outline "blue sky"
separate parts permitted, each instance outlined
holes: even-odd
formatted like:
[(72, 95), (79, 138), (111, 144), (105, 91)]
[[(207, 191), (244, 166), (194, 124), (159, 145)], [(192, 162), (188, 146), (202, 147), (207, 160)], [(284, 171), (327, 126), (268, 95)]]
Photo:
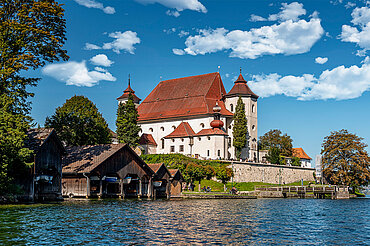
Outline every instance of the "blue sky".
[(370, 138), (370, 63), (368, 58), (370, 47), (370, 2), (350, 0), (269, 1), (203, 0), (63, 0), (67, 24), (67, 41), (65, 47), (70, 57), (70, 61), (51, 64), (29, 74), (42, 78), (38, 86), (31, 89), (34, 93), (32, 116), (38, 124), (43, 125), (46, 117), (52, 115), (56, 107), (60, 106), (73, 95), (84, 95), (95, 103), (111, 128), (115, 129), (117, 98), (127, 86), (127, 77), (131, 74), (133, 88), (141, 99), (145, 98), (161, 79), (168, 79), (214, 72), (219, 68), (226, 90), (230, 90), (241, 66), (243, 75), (254, 92), (260, 96), (258, 103), (258, 132), (260, 136), (271, 129), (280, 129), (292, 137), (294, 147), (302, 147), (313, 159), (320, 151), (323, 138), (332, 131), (344, 128), (365, 138), (367, 144)]

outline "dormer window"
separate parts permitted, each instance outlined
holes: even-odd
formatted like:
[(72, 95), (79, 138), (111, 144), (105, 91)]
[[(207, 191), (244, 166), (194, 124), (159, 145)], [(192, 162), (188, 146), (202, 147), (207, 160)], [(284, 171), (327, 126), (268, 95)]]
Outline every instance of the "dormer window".
[(149, 128), (149, 131), (152, 132), (153, 132), (153, 128)]

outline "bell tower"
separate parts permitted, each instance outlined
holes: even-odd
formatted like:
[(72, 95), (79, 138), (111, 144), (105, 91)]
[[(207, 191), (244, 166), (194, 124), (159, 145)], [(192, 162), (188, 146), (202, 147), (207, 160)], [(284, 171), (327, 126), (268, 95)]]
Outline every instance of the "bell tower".
[(130, 74), (128, 80), (128, 86), (126, 90), (125, 88), (123, 95), (117, 98), (119, 104), (121, 103), (125, 103), (129, 100), (128, 99), (130, 92), (133, 96), (133, 100), (136, 107), (138, 107), (140, 103), (141, 99), (139, 98), (135, 95), (135, 91), (131, 88), (130, 81)]
[[(242, 150), (241, 159), (245, 160), (257, 162), (258, 155), (257, 142), (258, 135), (257, 134), (257, 104), (258, 96), (252, 92), (242, 75), (241, 68), (240, 73), (232, 88), (229, 92), (225, 97), (225, 104), (227, 109), (231, 112), (235, 114), (236, 106), (239, 97), (241, 97), (245, 105), (246, 118), (247, 118), (248, 133), (247, 140), (248, 138), (247, 146)], [(233, 120), (228, 125), (228, 133), (230, 137), (232, 134)], [(235, 152), (234, 148), (231, 143), (230, 153), (231, 157), (235, 159)], [(233, 136), (232, 139), (233, 142)]]

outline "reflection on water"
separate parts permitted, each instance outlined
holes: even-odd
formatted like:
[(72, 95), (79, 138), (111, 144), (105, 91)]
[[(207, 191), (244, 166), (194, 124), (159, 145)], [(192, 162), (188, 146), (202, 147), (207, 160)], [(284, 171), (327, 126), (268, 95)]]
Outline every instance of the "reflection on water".
[(320, 245), (370, 245), (370, 199), (341, 200), (260, 199), (256, 200), (187, 200), (169, 201), (161, 200), (155, 201), (121, 200), (81, 200), (67, 201), (59, 204), (51, 205), (0, 207), (0, 244), (7, 245), (79, 245), (162, 244), (230, 244), (251, 245), (272, 244), (295, 245), (299, 244)]

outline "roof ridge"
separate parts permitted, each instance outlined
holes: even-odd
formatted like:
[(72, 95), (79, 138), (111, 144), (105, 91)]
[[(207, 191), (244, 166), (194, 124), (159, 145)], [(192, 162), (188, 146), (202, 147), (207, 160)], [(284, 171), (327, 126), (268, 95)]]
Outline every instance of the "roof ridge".
[(217, 74), (219, 72), (212, 72), (214, 73), (210, 73), (197, 75), (188, 76), (179, 78), (171, 79), (160, 81), (160, 83), (167, 82), (171, 82), (182, 79), (186, 79), (190, 78), (195, 77), (205, 76), (213, 74)]

